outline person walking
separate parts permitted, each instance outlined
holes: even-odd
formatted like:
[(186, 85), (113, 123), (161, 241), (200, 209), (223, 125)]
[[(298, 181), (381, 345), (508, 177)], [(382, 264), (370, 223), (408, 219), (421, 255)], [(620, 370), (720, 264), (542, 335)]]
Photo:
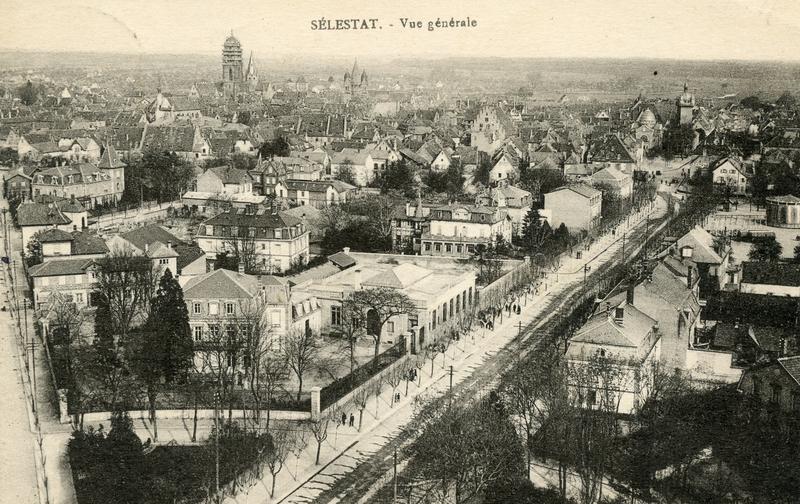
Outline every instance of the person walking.
[(354, 422), (355, 418), (353, 413), (351, 413), (349, 417), (349, 427), (354, 427)]
[(347, 421), (347, 415), (344, 411), (341, 416), (341, 425), (344, 426), (346, 425)]

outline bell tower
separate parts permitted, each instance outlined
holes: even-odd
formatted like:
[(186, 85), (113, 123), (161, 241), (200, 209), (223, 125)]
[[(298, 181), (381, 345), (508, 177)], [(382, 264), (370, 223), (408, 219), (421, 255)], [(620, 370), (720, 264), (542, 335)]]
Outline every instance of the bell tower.
[(223, 92), (226, 97), (235, 97), (237, 93), (244, 91), (242, 88), (243, 80), (243, 62), (241, 45), (238, 39), (233, 35), (233, 30), (230, 35), (225, 41), (222, 53)]

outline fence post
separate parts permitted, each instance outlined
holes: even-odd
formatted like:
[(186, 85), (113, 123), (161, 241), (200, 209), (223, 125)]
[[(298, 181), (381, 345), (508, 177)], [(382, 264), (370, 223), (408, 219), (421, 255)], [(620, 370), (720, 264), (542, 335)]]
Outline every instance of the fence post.
[(321, 406), (320, 395), (321, 389), (319, 386), (311, 387), (310, 394), (311, 392), (311, 420), (319, 420), (320, 416)]

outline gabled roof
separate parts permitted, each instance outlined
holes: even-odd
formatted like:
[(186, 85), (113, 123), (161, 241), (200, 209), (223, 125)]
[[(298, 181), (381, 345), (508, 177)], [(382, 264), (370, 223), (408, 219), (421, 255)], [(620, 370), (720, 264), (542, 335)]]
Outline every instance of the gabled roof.
[(121, 168), (127, 166), (118, 157), (113, 145), (107, 143), (104, 150), (98, 163), (97, 167), (105, 169)]
[(93, 259), (64, 259), (48, 261), (35, 265), (28, 270), (31, 277), (60, 276), (75, 275), (79, 275), (85, 272), (87, 267), (95, 263)]
[(82, 231), (75, 231), (71, 233), (72, 243), (71, 254), (74, 255), (107, 254), (109, 250), (104, 240), (95, 234), (87, 230)]
[(246, 213), (244, 209), (238, 208), (221, 213), (204, 222), (205, 225), (241, 226), (275, 228), (281, 228), (295, 226), (301, 224), (302, 220), (292, 215), (282, 211), (272, 213), (269, 209), (261, 208), (255, 213)]
[(682, 237), (678, 239), (677, 244), (680, 249), (687, 246), (692, 247), (692, 261), (697, 263), (722, 264), (722, 258), (714, 249), (714, 240), (712, 235), (700, 227), (695, 227)]
[(174, 245), (183, 244), (183, 242), (157, 224), (151, 224), (128, 232), (120, 234), (120, 236), (138, 248), (139, 250), (144, 251), (146, 245), (149, 246), (156, 242), (164, 244), (171, 243)]
[(205, 256), (205, 252), (201, 248), (194, 245), (189, 245), (179, 244), (174, 247), (178, 254), (177, 263), (177, 267), (179, 272), (185, 267), (199, 259)]
[(71, 234), (65, 231), (56, 228), (53, 228), (42, 231), (39, 235), (37, 240), (41, 243), (48, 243), (71, 242), (73, 238)]
[(568, 190), (586, 198), (590, 198), (601, 195), (602, 193), (596, 189), (588, 185), (584, 184), (573, 184), (571, 185), (563, 186), (552, 191), (547, 194), (552, 194), (561, 191)]
[(17, 210), (17, 221), (19, 226), (51, 226), (68, 224), (72, 221), (64, 215), (54, 206), (45, 205), (38, 203), (28, 201), (20, 204)]
[(247, 170), (240, 169), (228, 166), (219, 166), (217, 167), (213, 167), (208, 170), (216, 175), (221, 180), (223, 184), (246, 184), (252, 180)]
[(259, 285), (257, 276), (243, 274), (225, 269), (218, 269), (190, 279), (183, 287), (185, 299), (251, 299), (258, 293)]
[(341, 269), (347, 268), (356, 264), (356, 260), (343, 252), (338, 252), (329, 256), (328, 255), (328, 260), (335, 265)]
[(383, 271), (373, 276), (362, 282), (362, 285), (374, 287), (386, 287), (398, 289), (404, 289), (420, 281), (434, 272), (410, 263), (406, 263), (395, 267), (389, 270)]
[(800, 356), (792, 356), (790, 357), (777, 358), (778, 365), (786, 371), (794, 380), (800, 386)]
[(651, 332), (657, 321), (644, 313), (634, 306), (627, 304), (623, 307), (624, 313), (622, 325), (614, 321), (613, 308), (611, 314), (601, 310), (593, 316), (570, 340), (570, 342), (582, 342), (600, 345), (605, 345), (634, 348), (640, 348), (646, 340), (647, 335)]
[(159, 242), (155, 242), (150, 245), (146, 254), (149, 258), (153, 259), (160, 258), (176, 258), (180, 255), (173, 248), (166, 244)]

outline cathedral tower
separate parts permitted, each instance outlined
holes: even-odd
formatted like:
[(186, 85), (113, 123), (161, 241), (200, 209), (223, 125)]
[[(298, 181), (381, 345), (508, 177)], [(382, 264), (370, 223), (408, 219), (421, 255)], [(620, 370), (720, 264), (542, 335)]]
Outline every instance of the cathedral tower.
[(238, 93), (242, 91), (243, 75), (243, 62), (241, 45), (238, 39), (233, 36), (233, 30), (230, 35), (225, 41), (222, 53), (223, 89), (225, 97), (233, 97)]

